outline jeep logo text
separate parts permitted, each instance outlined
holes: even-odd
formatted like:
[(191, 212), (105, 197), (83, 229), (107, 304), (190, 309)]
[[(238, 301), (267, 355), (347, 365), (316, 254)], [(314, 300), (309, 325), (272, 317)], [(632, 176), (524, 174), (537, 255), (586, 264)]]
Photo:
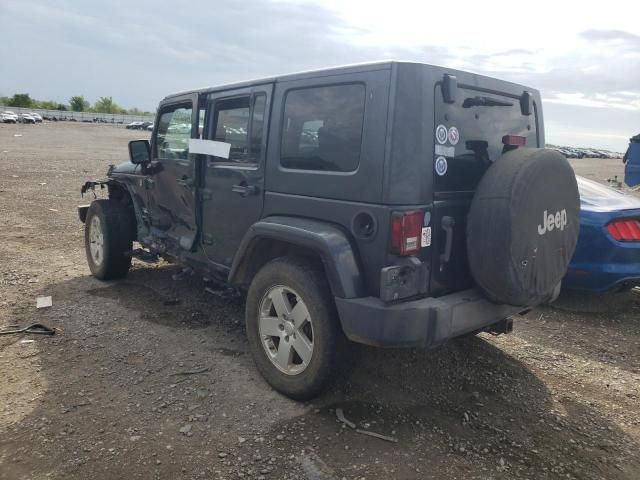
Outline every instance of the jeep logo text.
[(541, 235), (545, 234), (547, 231), (551, 232), (554, 228), (558, 229), (563, 230), (567, 224), (567, 217), (566, 210), (564, 209), (553, 214), (547, 214), (546, 209), (543, 214), (543, 219), (542, 223), (538, 227), (538, 233)]

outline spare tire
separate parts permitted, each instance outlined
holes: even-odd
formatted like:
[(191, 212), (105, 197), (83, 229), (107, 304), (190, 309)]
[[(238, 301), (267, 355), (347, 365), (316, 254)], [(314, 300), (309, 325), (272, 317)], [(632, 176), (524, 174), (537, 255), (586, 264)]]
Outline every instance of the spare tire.
[(546, 149), (524, 148), (505, 153), (492, 164), (479, 183), (472, 202), (467, 221), (467, 246), (470, 269), (476, 283), (491, 301), (519, 306), (531, 306), (552, 300), (565, 273), (576, 246), (579, 230), (580, 203), (577, 184), (573, 170), (564, 156), (555, 151)]

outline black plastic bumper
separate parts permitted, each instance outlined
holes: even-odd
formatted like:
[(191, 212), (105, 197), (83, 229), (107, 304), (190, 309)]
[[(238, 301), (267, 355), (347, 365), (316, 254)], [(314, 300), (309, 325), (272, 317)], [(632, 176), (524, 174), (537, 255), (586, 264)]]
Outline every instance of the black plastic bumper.
[(78, 207), (78, 214), (79, 218), (82, 223), (85, 223), (87, 214), (89, 207), (89, 205), (81, 205), (79, 206)]
[(385, 304), (380, 299), (373, 297), (347, 299), (341, 298), (335, 299), (342, 326), (347, 337), (353, 341), (370, 345), (385, 347), (432, 347), (452, 338), (489, 327), (511, 316), (527, 310), (526, 308), (489, 302), (478, 290), (472, 289), (437, 298), (429, 298), (393, 304)]

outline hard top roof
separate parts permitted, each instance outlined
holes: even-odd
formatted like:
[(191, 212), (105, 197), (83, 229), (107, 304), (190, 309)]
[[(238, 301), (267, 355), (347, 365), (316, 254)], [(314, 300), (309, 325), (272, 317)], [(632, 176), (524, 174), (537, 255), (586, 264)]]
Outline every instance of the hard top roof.
[[(273, 83), (342, 74), (391, 69), (393, 64), (418, 65), (430, 68), (443, 69), (451, 73), (463, 73), (475, 76), (479, 78), (492, 78), (487, 76), (471, 72), (454, 69), (422, 62), (410, 61), (384, 60), (331, 67), (255, 79), (190, 90), (183, 91), (168, 95), (161, 101), (164, 102), (182, 96), (195, 93), (203, 93), (243, 88), (266, 83)], [(505, 84), (517, 85), (511, 82), (499, 80)], [(536, 89), (526, 88), (531, 91), (537, 91)], [(492, 80), (498, 80), (493, 77)]]
[(388, 60), (386, 61), (379, 61), (331, 67), (292, 73), (243, 81), (191, 90), (181, 91), (167, 96), (162, 100), (166, 100), (183, 95), (193, 93), (199, 93), (211, 91), (241, 88), (259, 84), (294, 80), (312, 77), (325, 76), (366, 71), (389, 69), (393, 63), (419, 63), (417, 62), (400, 62)]

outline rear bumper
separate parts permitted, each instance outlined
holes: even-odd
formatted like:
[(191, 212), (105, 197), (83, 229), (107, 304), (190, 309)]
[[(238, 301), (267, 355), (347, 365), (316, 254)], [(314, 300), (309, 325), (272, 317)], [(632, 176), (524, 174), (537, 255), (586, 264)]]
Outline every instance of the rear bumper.
[(472, 289), (437, 298), (429, 298), (388, 305), (376, 297), (355, 298), (349, 299), (339, 298), (335, 299), (343, 330), (348, 338), (353, 341), (375, 346), (388, 347), (429, 347), (437, 345), (449, 339), (488, 327), (527, 309), (522, 307), (490, 303), (478, 290)]

